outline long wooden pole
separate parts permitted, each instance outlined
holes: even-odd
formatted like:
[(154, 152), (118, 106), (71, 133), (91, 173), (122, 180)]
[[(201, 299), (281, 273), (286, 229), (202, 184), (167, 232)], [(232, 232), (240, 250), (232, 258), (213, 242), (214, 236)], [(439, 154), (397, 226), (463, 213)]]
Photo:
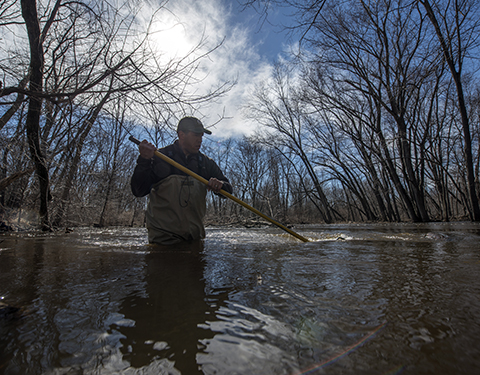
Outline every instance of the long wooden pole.
[[(230, 199), (241, 205), (251, 211), (287, 232), (304, 242), (309, 242), (309, 240), (295, 232), (278, 222), (264, 214), (259, 211), (231, 194), (222, 189), (220, 191), (221, 194)], [(156, 150), (155, 155), (159, 157), (166, 162), (203, 183), (208, 186), (208, 181), (204, 178), (180, 164), (163, 154)], [(129, 140), (138, 145), (141, 144), (139, 140), (130, 135)]]

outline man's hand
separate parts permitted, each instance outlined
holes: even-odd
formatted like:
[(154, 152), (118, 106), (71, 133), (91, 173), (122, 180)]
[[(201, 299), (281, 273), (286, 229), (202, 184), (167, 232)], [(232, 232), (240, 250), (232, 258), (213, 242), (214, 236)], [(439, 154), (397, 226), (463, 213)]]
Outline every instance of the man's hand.
[(149, 159), (153, 158), (154, 154), (154, 153), (157, 149), (154, 145), (148, 142), (147, 140), (143, 140), (139, 145), (139, 149), (140, 155), (142, 158)]
[(212, 191), (216, 193), (219, 193), (223, 186), (223, 182), (219, 180), (216, 178), (212, 177), (209, 181), (207, 187), (209, 191)]

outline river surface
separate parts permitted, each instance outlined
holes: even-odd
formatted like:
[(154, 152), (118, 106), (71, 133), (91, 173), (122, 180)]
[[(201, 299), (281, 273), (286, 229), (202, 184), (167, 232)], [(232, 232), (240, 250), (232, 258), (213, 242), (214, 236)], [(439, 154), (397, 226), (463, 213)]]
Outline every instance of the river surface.
[(311, 241), (306, 244), (277, 228), (207, 228), (206, 240), (182, 246), (166, 247), (146, 245), (147, 236), (144, 228), (77, 229), (67, 234), (12, 233), (0, 235), (0, 302), (11, 307), (0, 314), (0, 374), (263, 374), (479, 374), (480, 367), (480, 225), (469, 223), (440, 223), (436, 224), (418, 224), (298, 226), (292, 229)]

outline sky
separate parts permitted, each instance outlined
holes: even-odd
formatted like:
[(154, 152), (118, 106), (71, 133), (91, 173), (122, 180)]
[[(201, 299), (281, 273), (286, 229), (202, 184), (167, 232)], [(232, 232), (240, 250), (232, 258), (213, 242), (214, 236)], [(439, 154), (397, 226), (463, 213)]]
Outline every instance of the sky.
[[(201, 108), (200, 112), (191, 114), (199, 117), (206, 127), (217, 122), (223, 115), (223, 119), (211, 129), (215, 138), (239, 137), (251, 134), (257, 126), (242, 117), (241, 108), (247, 101), (256, 84), (269, 78), (273, 64), (288, 46), (289, 38), (286, 32), (282, 32), (281, 24), (287, 23), (289, 18), (285, 16), (285, 10), (281, 8), (271, 11), (267, 22), (262, 22), (261, 16), (252, 9), (241, 11), (241, 7), (237, 0), (170, 0), (161, 11), (156, 14), (158, 22), (153, 26), (158, 28), (156, 43), (161, 46), (163, 52), (175, 56), (180, 56), (190, 50), (204, 34), (208, 45), (214, 45), (223, 40), (223, 44), (205, 59), (200, 72), (203, 76), (202, 85), (196, 89), (203, 90), (224, 80), (236, 80), (237, 84), (223, 97), (210, 106)], [(155, 2), (149, 2), (145, 9), (147, 19), (155, 10)]]

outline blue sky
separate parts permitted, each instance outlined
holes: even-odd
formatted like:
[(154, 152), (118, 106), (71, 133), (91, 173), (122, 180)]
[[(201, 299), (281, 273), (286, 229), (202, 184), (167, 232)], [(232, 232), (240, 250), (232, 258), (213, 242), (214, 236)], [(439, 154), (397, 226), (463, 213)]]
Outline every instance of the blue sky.
[(283, 46), (287, 45), (291, 38), (289, 37), (288, 32), (284, 30), (284, 25), (289, 24), (291, 17), (289, 17), (288, 10), (284, 8), (278, 8), (269, 12), (267, 20), (266, 20), (254, 10), (250, 8), (242, 11), (235, 0), (232, 11), (232, 21), (249, 30), (251, 38), (259, 43), (259, 53), (270, 61), (274, 61), (282, 50)]

